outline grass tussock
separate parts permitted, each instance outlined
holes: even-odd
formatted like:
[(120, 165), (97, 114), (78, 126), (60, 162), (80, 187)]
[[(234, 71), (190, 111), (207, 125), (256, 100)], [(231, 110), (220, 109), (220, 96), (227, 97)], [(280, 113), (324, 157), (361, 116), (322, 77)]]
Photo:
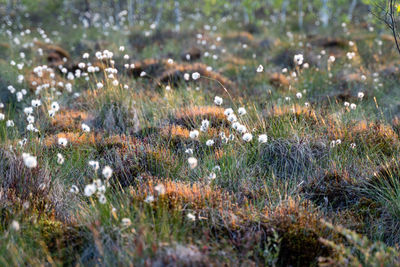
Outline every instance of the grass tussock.
[(321, 177), (317, 177), (308, 182), (303, 188), (304, 191), (308, 198), (322, 206), (330, 207), (337, 210), (350, 207), (355, 204), (359, 201), (360, 195), (354, 189), (357, 185), (353, 178), (346, 172), (340, 173), (336, 170), (325, 172)]
[(400, 153), (399, 84), (397, 52), (393, 39), (370, 13), (379, 14), (369, 2), (335, 1), (335, 12), (330, 12), (329, 1), (294, 5), (288, 1), (237, 1), (233, 4), (226, 1), (161, 1), (56, 1), (9, 1), (0, 12), (0, 55), (0, 266), (399, 266), (400, 224)]
[(320, 222), (321, 217), (318, 212), (312, 211), (312, 207), (307, 202), (300, 204), (293, 199), (290, 199), (275, 208), (266, 212), (268, 223), (281, 234), (279, 259), (279, 263), (283, 265), (309, 265), (316, 264), (319, 257), (326, 257), (333, 254), (332, 249), (321, 242), (319, 238), (338, 238), (333, 235), (332, 231)]

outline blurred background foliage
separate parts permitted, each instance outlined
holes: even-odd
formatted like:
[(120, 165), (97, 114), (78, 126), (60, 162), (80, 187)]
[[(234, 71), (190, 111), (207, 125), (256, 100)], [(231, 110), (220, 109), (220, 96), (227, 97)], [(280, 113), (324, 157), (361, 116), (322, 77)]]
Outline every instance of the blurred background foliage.
[[(325, 26), (335, 23), (349, 22), (360, 19), (356, 14), (365, 14), (365, 10), (375, 11), (378, 15), (383, 10), (377, 7), (385, 7), (386, 0), (270, 0), (266, 1), (256, 0), (207, 0), (197, 1), (175, 0), (106, 0), (102, 1), (84, 0), (0, 0), (0, 13), (1, 17), (12, 16), (29, 11), (29, 22), (39, 25), (46, 23), (56, 18), (80, 19), (90, 24), (105, 20), (133, 25), (138, 22), (153, 20), (157, 24), (168, 22), (179, 23), (186, 16), (193, 16), (199, 14), (215, 18), (222, 17), (230, 13), (237, 13), (241, 15), (244, 23), (256, 23), (259, 17), (275, 15), (284, 21), (288, 18), (295, 18), (300, 30), (305, 25), (304, 21), (319, 20)], [(20, 19), (28, 19), (25, 15)]]

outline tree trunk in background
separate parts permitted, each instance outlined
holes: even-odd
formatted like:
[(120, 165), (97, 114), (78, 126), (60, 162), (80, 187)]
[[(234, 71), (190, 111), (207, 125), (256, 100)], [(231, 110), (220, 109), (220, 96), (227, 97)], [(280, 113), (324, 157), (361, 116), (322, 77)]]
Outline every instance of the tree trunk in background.
[(133, 0), (127, 0), (128, 19), (128, 25), (131, 26), (133, 25), (134, 21), (134, 11)]
[(84, 17), (85, 17), (87, 21), (89, 26), (91, 25), (91, 15), (92, 15), (90, 11), (91, 11), (90, 2), (90, 0), (85, 0), (84, 3), (85, 4), (84, 9)]
[(111, 15), (112, 14), (113, 21), (114, 23), (116, 22), (117, 14), (116, 9), (115, 0), (110, 0), (110, 6), (112, 11)]
[(6, 9), (7, 13), (7, 14), (11, 14), (12, 10), (13, 12), (14, 6), (14, 0), (8, 0), (7, 3)]
[(249, 24), (249, 16), (246, 9), (243, 9), (244, 20), (245, 24)]
[(108, 21), (110, 17), (113, 17), (113, 12), (111, 3), (107, 3), (106, 1), (101, 1), (102, 5), (101, 10), (102, 12), (100, 13), (104, 12), (105, 16), (105, 18), (106, 16)]
[(348, 14), (348, 18), (350, 22), (351, 21), (353, 16), (353, 13), (357, 4), (357, 0), (352, 0), (352, 2), (349, 8)]
[(63, 0), (63, 9), (64, 15), (67, 11), (68, 13), (68, 2), (67, 4), (68, 0)]
[(84, 11), (86, 12), (90, 12), (90, 0), (84, 0)]
[(298, 21), (299, 29), (302, 29), (303, 27), (303, 4), (302, 0), (299, 0), (298, 3)]
[(282, 4), (280, 18), (283, 23), (287, 22), (286, 21), (287, 8), (289, 3), (289, 0), (284, 0)]
[(114, 8), (114, 13), (115, 23), (118, 23), (119, 25), (119, 15), (121, 11), (120, 9), (119, 0), (113, 0)]
[(144, 6), (144, 0), (138, 0), (137, 7), (138, 13), (138, 17), (139, 15), (140, 20), (143, 20)]
[(175, 27), (177, 31), (180, 31), (180, 23), (182, 19), (181, 14), (179, 3), (179, 1), (175, 0), (174, 3), (174, 11), (176, 19), (176, 25)]
[(322, 7), (320, 12), (321, 20), (323, 24), (323, 27), (327, 27), (329, 23), (329, 10), (327, 5), (328, 1), (329, 0), (322, 0)]
[(159, 23), (162, 17), (163, 12), (163, 8), (164, 0), (159, 1), (161, 2), (159, 7), (158, 8), (157, 14), (155, 20), (155, 24), (158, 25), (159, 25)]

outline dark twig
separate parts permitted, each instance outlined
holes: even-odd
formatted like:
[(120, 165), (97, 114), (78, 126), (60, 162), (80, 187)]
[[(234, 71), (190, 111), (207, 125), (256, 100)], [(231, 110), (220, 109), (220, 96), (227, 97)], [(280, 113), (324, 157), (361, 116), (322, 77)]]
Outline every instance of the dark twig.
[(396, 0), (387, 0), (387, 2), (386, 6), (378, 5), (380, 4), (376, 3), (375, 6), (379, 11), (380, 12), (372, 12), (373, 15), (384, 23), (385, 23), (387, 27), (391, 30), (396, 46), (397, 49), (400, 55), (400, 46), (399, 42), (400, 36), (397, 29), (398, 29), (396, 19)]
[(399, 38), (399, 36), (397, 30), (397, 26), (395, 18), (395, 11), (396, 13), (395, 4), (396, 0), (389, 0), (389, 14), (391, 26), (390, 28), (392, 31), (393, 36), (395, 41), (398, 52), (400, 53)]

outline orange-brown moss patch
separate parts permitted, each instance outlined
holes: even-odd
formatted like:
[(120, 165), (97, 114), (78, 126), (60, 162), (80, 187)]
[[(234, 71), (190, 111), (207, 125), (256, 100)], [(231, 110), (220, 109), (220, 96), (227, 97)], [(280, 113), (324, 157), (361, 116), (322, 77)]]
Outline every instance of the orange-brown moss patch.
[(122, 135), (106, 136), (100, 133), (96, 133), (92, 132), (88, 133), (78, 132), (63, 132), (50, 136), (46, 137), (43, 141), (44, 146), (51, 147), (58, 146), (58, 138), (66, 138), (68, 141), (68, 145), (77, 146), (91, 146), (96, 147), (99, 152), (104, 151), (110, 148), (116, 148), (123, 149), (120, 151), (125, 151), (132, 147), (136, 146), (142, 143), (133, 137)]
[[(219, 207), (225, 197), (221, 190), (210, 186), (197, 183), (192, 184), (180, 181), (173, 181), (169, 179), (161, 179), (146, 175), (143, 178), (143, 183), (140, 184), (140, 188), (131, 188), (130, 190), (131, 196), (135, 199), (144, 200), (147, 196), (152, 195), (157, 199), (155, 205), (163, 204), (168, 206), (169, 208), (181, 210), (183, 207), (199, 210), (206, 208), (206, 209)], [(153, 188), (156, 186), (161, 184), (165, 190), (164, 194), (161, 194)]]
[(79, 131), (81, 130), (81, 126), (83, 122), (93, 119), (87, 112), (75, 110), (62, 110), (58, 112), (57, 112), (51, 122), (51, 127), (53, 131), (57, 130), (58, 131), (68, 132), (75, 131)]
[(359, 122), (352, 126), (346, 127), (343, 125), (338, 128), (339, 124), (335, 127), (331, 127), (328, 134), (333, 140), (340, 139), (343, 141), (345, 141), (364, 144), (368, 147), (376, 149), (381, 151), (385, 154), (389, 154), (400, 145), (398, 136), (391, 126), (380, 122), (369, 122), (364, 120)]
[(251, 33), (242, 31), (243, 32), (230, 32), (226, 34), (223, 38), (227, 41), (231, 41), (235, 42), (242, 43), (250, 44), (254, 42), (254, 37)]
[(269, 80), (270, 84), (276, 88), (285, 88), (289, 87), (289, 81), (286, 77), (286, 76), (280, 73), (272, 73), (269, 78)]
[(163, 136), (168, 137), (175, 138), (179, 138), (188, 139), (189, 137), (189, 130), (178, 125), (172, 125), (170, 126), (164, 127), (161, 132)]
[(221, 125), (226, 125), (227, 123), (226, 117), (225, 117), (223, 108), (214, 106), (196, 106), (194, 107), (190, 107), (184, 108), (177, 110), (173, 119), (175, 123), (184, 126), (188, 128), (198, 128), (201, 123), (201, 121), (206, 119), (210, 121), (210, 127), (221, 127)]

